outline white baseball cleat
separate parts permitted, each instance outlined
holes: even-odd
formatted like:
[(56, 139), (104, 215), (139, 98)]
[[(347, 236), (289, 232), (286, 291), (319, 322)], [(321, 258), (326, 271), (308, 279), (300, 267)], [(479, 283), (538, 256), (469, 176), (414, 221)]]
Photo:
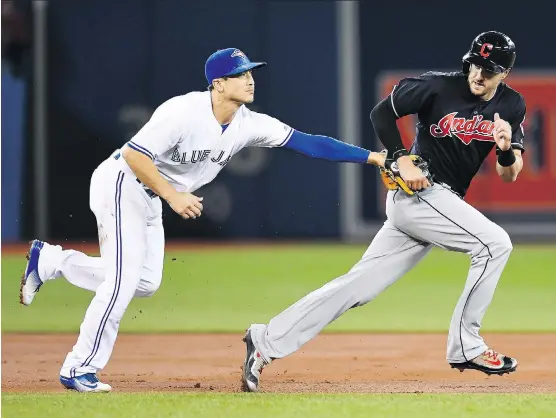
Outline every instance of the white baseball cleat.
[(96, 374), (92, 373), (88, 373), (83, 375), (71, 378), (60, 376), (60, 382), (66, 389), (73, 390), (80, 392), (84, 392), (105, 393), (110, 392), (112, 389), (110, 385), (100, 382)]
[(28, 261), (26, 267), (25, 271), (21, 280), (20, 291), (20, 303), (26, 306), (31, 304), (36, 294), (45, 281), (39, 276), (38, 265), (41, 251), (44, 245), (44, 242), (37, 240), (33, 240), (26, 257)]

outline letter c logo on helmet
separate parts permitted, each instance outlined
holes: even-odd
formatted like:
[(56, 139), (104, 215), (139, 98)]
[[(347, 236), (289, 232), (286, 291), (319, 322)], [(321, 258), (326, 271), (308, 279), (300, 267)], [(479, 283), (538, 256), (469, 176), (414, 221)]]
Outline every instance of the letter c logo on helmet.
[[(489, 57), (493, 48), (493, 45), (489, 43), (484, 43), (481, 48), (480, 51), (480, 55), (485, 58)], [(486, 51), (487, 50), (489, 51)]]

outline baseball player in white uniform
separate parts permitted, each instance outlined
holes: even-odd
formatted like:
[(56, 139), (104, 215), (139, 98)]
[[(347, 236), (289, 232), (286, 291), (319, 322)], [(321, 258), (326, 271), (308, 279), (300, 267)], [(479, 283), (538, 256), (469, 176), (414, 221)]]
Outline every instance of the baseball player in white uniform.
[(177, 213), (185, 219), (200, 217), (203, 209), (202, 198), (192, 193), (212, 181), (233, 155), (245, 147), (286, 147), (312, 157), (341, 162), (368, 163), (380, 166), (384, 165), (384, 154), (369, 151), (326, 136), (305, 134), (267, 115), (250, 110), (244, 105), (253, 102), (255, 86), (251, 71), (267, 64), (251, 62), (243, 52), (233, 47), (214, 52), (205, 63), (205, 74), (210, 87), (204, 92), (193, 92), (172, 98), (160, 105), (146, 124), (134, 137), (99, 165), (92, 175), (90, 187), (90, 207), (97, 220), (101, 257), (94, 257), (37, 240), (32, 242), (20, 290), (20, 303), (29, 305), (44, 282), (63, 276), (72, 284), (95, 293), (81, 326), (77, 342), (64, 361), (60, 374), (60, 381), (66, 388), (83, 392), (109, 392), (112, 386), (98, 380), (97, 372), (105, 367), (112, 353), (121, 320), (132, 298), (152, 296), (160, 286), (163, 272), (164, 246), (161, 197)]

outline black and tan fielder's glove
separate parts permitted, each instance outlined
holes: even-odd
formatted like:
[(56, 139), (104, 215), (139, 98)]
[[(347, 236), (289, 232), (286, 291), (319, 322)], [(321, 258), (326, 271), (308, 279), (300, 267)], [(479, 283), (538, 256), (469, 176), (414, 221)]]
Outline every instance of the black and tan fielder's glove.
[[(409, 188), (400, 175), (398, 164), (388, 157), (385, 161), (385, 166), (380, 168), (381, 178), (384, 184), (388, 190), (396, 190), (401, 189), (409, 195), (414, 195), (415, 191)], [(429, 170), (427, 162), (417, 155), (409, 155), (415, 166), (422, 170), (424, 176), (428, 179), (430, 184), (432, 185), (432, 176)]]

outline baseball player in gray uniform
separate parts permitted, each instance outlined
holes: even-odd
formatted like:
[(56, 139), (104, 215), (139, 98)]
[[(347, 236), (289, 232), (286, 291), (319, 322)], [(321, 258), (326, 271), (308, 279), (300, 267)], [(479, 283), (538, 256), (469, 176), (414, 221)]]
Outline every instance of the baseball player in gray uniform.
[[(270, 363), (293, 353), (346, 311), (369, 302), (413, 268), (434, 246), (468, 254), (472, 261), (463, 292), (454, 310), (449, 330), (446, 359), (451, 366), (460, 370), (475, 369), (488, 374), (504, 374), (516, 370), (517, 360), (490, 349), (479, 334), (482, 319), (493, 297), (496, 286), (512, 250), (512, 242), (505, 231), (463, 200), (472, 179), (491, 150), (495, 147), (497, 155), (496, 171), (504, 182), (514, 182), (523, 166), (522, 156), (524, 135), (522, 126), (526, 110), (524, 98), (503, 81), (513, 67), (516, 55), (515, 46), (509, 37), (499, 32), (485, 32), (476, 37), (463, 59), (463, 71), (452, 73), (426, 73), (419, 77), (405, 78), (371, 111), (371, 118), (377, 135), (388, 151), (387, 165), (398, 174), (399, 180), (409, 187), (395, 187), (387, 192), (386, 211), (387, 219), (360, 260), (351, 270), (303, 298), (273, 318), (268, 324), (252, 324), (244, 338), (247, 352), (243, 372), (243, 385), (245, 391), (257, 391), (262, 369)], [(409, 153), (404, 147), (396, 123), (397, 119), (410, 114), (418, 115), (417, 136)], [(428, 170), (428, 177), (414, 162), (413, 155), (424, 161)]]

